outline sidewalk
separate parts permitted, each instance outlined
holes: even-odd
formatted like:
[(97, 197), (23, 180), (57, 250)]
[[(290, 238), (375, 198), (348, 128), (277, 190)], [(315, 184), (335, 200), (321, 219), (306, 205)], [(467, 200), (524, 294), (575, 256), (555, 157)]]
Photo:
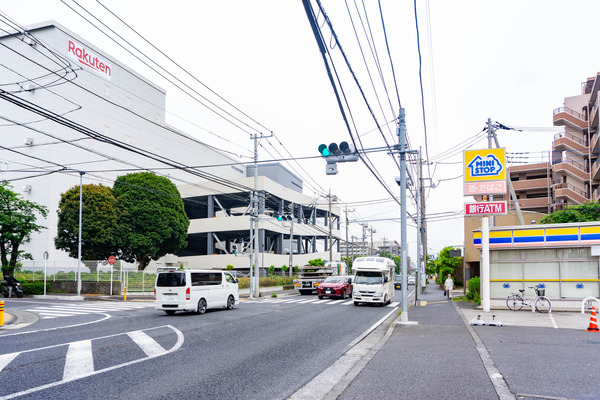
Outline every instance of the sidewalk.
[(427, 305), (409, 307), (408, 314), (409, 324), (397, 324), (390, 338), (343, 392), (339, 399), (353, 399), (365, 397), (375, 397), (383, 399), (414, 399), (418, 398), (471, 399), (489, 399), (498, 398), (490, 379), (482, 365), (482, 361), (462, 317), (453, 303), (445, 298), (441, 289), (436, 284), (429, 284), (420, 299)]

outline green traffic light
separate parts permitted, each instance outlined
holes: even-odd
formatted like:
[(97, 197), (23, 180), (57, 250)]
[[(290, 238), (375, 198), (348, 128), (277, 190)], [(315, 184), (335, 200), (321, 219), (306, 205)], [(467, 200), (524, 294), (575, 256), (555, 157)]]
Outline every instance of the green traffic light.
[(277, 218), (278, 221), (282, 221), (283, 219), (282, 215), (278, 215)]
[(328, 148), (327, 145), (323, 144), (321, 144), (318, 148), (321, 155), (326, 157), (331, 155), (331, 153)]

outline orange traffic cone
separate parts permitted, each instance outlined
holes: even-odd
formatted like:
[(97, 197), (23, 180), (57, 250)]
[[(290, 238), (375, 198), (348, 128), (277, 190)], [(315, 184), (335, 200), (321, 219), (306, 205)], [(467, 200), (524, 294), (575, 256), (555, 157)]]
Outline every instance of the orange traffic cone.
[(589, 326), (587, 329), (589, 331), (600, 331), (599, 327), (598, 326), (595, 310), (595, 309), (593, 306), (591, 313), (590, 321)]

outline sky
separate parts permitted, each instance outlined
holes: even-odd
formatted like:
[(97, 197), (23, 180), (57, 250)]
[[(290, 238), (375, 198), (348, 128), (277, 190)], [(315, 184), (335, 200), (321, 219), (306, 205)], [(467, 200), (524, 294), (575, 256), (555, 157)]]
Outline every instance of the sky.
[[(462, 196), (462, 152), (468, 143), (474, 149), (487, 147), (485, 136), (475, 143), (472, 139), (484, 128), (488, 118), (524, 131), (498, 131), (499, 144), (509, 153), (522, 153), (520, 161), (542, 162), (541, 152), (550, 150), (556, 129), (552, 129), (552, 110), (563, 105), (564, 98), (580, 94), (582, 82), (600, 72), (600, 53), (594, 50), (597, 30), (592, 18), (600, 12), (598, 0), (552, 1), (416, 0), (421, 62), (420, 67), (413, 1), (380, 0), (389, 46), (389, 58), (377, 0), (320, 0), (368, 102), (367, 107), (314, 0), (312, 2), (347, 100), (352, 135), (360, 138), (364, 148), (380, 148), (397, 143), (395, 120), (400, 105), (405, 108), (410, 149), (420, 149), (428, 163), (424, 166), (429, 252), (434, 254), (446, 246), (463, 246), (463, 203), (473, 200)], [(24, 26), (53, 19), (167, 91), (167, 122), (205, 142), (237, 155), (240, 161), (250, 161), (253, 147), (252, 133), (275, 136), (260, 141), (259, 159), (300, 158), (285, 166), (304, 180), (304, 193), (325, 200), (329, 189), (349, 209), (350, 235), (362, 237), (361, 220), (374, 230), (374, 240), (400, 240), (400, 208), (388, 191), (400, 195), (394, 177), (399, 175), (397, 164), (385, 150), (367, 154), (380, 180), (361, 162), (338, 164), (338, 175), (325, 175), (325, 160), (318, 158), (318, 145), (350, 139), (312, 30), (300, 0), (143, 1), (137, 0), (29, 0), (25, 8), (22, 1), (0, 0), (0, 12)], [(190, 98), (108, 38), (110, 27), (229, 114), (211, 112), (206, 106)], [(414, 258), (417, 246), (415, 225), (409, 223), (409, 254)], [(149, 46), (149, 41), (185, 69), (180, 69)], [(423, 83), (425, 120), (422, 109), (419, 67)], [(370, 51), (365, 34), (370, 26), (373, 40)], [(114, 17), (115, 14), (144, 38), (143, 40)], [(416, 208), (412, 198), (407, 208), (412, 215)], [(371, 52), (376, 52), (380, 68), (376, 64)], [(107, 25), (102, 26), (92, 15)]]

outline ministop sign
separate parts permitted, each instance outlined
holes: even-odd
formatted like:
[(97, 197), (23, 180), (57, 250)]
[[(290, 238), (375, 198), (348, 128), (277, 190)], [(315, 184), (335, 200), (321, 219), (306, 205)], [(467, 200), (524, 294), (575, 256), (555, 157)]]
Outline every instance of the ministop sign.
[(108, 259), (108, 262), (110, 265), (114, 265), (116, 261), (116, 258), (114, 256), (110, 256)]
[(506, 180), (506, 171), (505, 148), (498, 148), (496, 149), (470, 150), (464, 151), (464, 181), (466, 182)]

